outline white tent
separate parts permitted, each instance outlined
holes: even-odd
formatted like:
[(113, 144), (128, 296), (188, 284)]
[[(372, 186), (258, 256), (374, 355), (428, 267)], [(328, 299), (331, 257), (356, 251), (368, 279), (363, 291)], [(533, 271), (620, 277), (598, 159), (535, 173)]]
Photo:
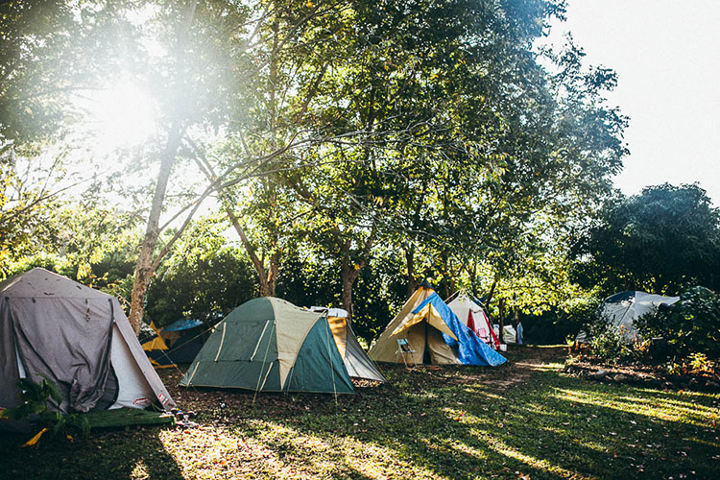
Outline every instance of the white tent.
[(64, 277), (40, 268), (36, 268), (0, 283), (0, 407), (14, 407), (19, 401), (17, 383), (20, 378), (29, 378), (36, 382), (46, 377), (56, 383), (62, 394), (62, 402), (51, 407), (63, 412), (85, 412), (98, 409), (127, 407), (142, 408), (154, 404), (166, 409), (173, 408), (175, 404), (145, 355), (117, 299)]
[(511, 325), (503, 325), (503, 333), (502, 337), (504, 343), (509, 344), (513, 344), (517, 343), (517, 334), (515, 328)]
[(627, 340), (633, 340), (638, 338), (638, 333), (633, 323), (637, 318), (658, 308), (661, 304), (670, 305), (678, 301), (679, 297), (669, 297), (638, 291), (628, 291), (615, 294), (605, 299), (601, 312), (601, 316), (612, 325), (618, 328), (623, 336)]
[(455, 299), (448, 303), (448, 305), (458, 318), (468, 326), (485, 343), (499, 348), (499, 341), (491, 328), (491, 324), (487, 315), (479, 304), (464, 293), (460, 293)]

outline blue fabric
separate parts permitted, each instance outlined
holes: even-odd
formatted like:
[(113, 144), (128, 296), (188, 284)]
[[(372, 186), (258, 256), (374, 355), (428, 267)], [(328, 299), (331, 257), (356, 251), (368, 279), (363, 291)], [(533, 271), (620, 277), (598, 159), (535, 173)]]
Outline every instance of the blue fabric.
[(199, 320), (189, 319), (182, 319), (172, 323), (166, 327), (161, 330), (165, 332), (174, 331), (179, 331), (191, 329), (199, 326), (203, 325), (203, 322)]
[(433, 292), (430, 296), (425, 299), (412, 313), (417, 314), (430, 302), (437, 311), (445, 322), (458, 339), (457, 341), (445, 333), (442, 333), (444, 341), (451, 347), (457, 347), (459, 359), (462, 364), (470, 365), (489, 366), (497, 366), (507, 362), (506, 358), (487, 345), (473, 332), (463, 323), (457, 317), (437, 293)]

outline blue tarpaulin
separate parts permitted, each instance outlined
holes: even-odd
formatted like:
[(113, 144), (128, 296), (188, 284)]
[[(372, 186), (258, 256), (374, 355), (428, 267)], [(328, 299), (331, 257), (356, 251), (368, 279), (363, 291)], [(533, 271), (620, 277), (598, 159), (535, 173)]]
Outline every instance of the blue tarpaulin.
[(429, 303), (432, 305), (458, 339), (457, 341), (450, 336), (441, 332), (443, 339), (448, 346), (458, 348), (458, 356), (461, 363), (467, 365), (490, 366), (497, 366), (507, 362), (506, 358), (487, 345), (461, 321), (437, 293), (434, 292), (424, 300), (412, 313), (417, 314)]
[(203, 325), (203, 322), (199, 320), (189, 319), (181, 319), (170, 324), (161, 330), (165, 332), (176, 331), (181, 331), (191, 329)]

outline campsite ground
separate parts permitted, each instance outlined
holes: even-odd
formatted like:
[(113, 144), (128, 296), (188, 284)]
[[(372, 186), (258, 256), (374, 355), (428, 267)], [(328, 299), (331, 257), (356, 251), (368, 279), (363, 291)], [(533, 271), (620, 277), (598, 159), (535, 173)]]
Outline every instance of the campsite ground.
[(383, 367), (391, 382), (379, 387), (360, 388), (356, 395), (339, 397), (307, 395), (258, 395), (253, 404), (253, 394), (224, 391), (183, 390), (176, 387), (180, 371), (163, 371), (164, 379), (182, 408), (197, 411), (197, 428), (134, 428), (118, 431), (93, 433), (87, 441), (42, 443), (36, 448), (18, 448), (21, 438), (0, 435), (3, 464), (0, 477), (44, 479), (97, 479), (313, 478), (396, 479), (477, 478), (674, 478), (718, 478), (720, 470), (720, 440), (717, 425), (720, 415), (720, 395), (678, 391), (669, 391), (587, 381), (560, 373), (565, 349), (529, 347), (509, 351), (510, 364), (499, 368), (418, 368), (408, 372), (402, 367)]

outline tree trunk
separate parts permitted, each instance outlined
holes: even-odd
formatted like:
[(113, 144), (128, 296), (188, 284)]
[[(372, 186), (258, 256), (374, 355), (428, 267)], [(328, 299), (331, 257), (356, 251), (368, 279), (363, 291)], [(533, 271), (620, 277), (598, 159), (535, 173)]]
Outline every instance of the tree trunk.
[(471, 270), (469, 268), (470, 289), (473, 296), (477, 297), (477, 286), (476, 282), (477, 276), (477, 262), (473, 261)]
[(408, 288), (408, 298), (414, 293), (417, 288), (417, 281), (414, 268), (414, 248), (412, 245), (405, 249), (405, 255), (407, 268)]
[(488, 295), (486, 299), (485, 304), (486, 308), (490, 309), (490, 302), (492, 301), (494, 293), (498, 280), (497, 275), (494, 279), (494, 280)]
[(505, 343), (504, 340), (503, 336), (504, 320), (504, 313), (505, 302), (503, 298), (501, 298), (499, 302), (499, 335), (498, 335), (501, 343)]
[(343, 259), (342, 266), (342, 308), (348, 312), (348, 321), (351, 323), (353, 311), (353, 299), (352, 292), (354, 284), (359, 275), (359, 269), (355, 269), (355, 266), (351, 263), (349, 259)]
[(250, 258), (254, 268), (257, 274), (260, 288), (260, 296), (275, 296), (275, 286), (277, 275), (277, 267), (275, 267), (275, 272), (273, 272), (273, 261), (271, 257), (270, 273), (268, 273), (263, 261), (258, 257), (254, 247), (247, 237), (238, 219), (226, 199), (224, 197), (223, 201), (226, 212), (232, 224), (239, 236), (244, 247)]
[[(144, 312), (144, 305), (145, 295), (155, 268), (154, 252), (160, 233), (159, 221), (162, 211), (169, 179), (181, 140), (185, 130), (179, 119), (175, 119), (170, 125), (166, 147), (162, 155), (161, 163), (145, 234), (136, 266), (131, 297), (129, 319), (131, 325), (137, 335), (139, 331)], [(177, 32), (177, 52), (184, 52), (189, 30), (194, 19), (197, 0), (190, 0), (185, 7), (184, 18), (181, 26)], [(184, 57), (180, 56), (178, 62), (180, 75), (184, 70), (185, 64)]]
[(181, 133), (180, 128), (174, 127), (170, 132), (167, 145), (162, 159), (145, 234), (141, 247), (135, 271), (130, 305), (129, 322), (137, 335), (139, 331), (144, 312), (144, 305), (145, 295), (154, 271), (153, 265), (154, 261), (153, 255), (160, 233), (159, 221), (161, 215), (168, 183), (180, 141)]
[[(342, 290), (341, 294), (342, 306), (348, 313), (348, 322), (352, 322), (353, 308), (353, 297), (352, 292), (354, 284), (366, 262), (363, 258), (357, 266), (351, 259), (351, 241), (348, 239), (343, 242), (341, 267), (342, 283)], [(368, 253), (373, 241), (374, 232), (366, 243), (364, 253)]]
[(267, 296), (275, 296), (276, 290), (277, 281), (279, 274), (279, 254), (275, 253), (270, 257), (269, 271), (267, 279), (268, 290), (267, 291)]

